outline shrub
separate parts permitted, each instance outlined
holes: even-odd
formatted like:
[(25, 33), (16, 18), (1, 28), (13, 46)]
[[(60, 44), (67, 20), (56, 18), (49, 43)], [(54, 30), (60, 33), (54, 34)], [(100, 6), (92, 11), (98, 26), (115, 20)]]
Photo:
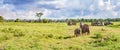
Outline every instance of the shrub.
[(47, 37), (52, 38), (53, 38), (53, 34), (48, 34)]
[(58, 39), (63, 39), (63, 37), (61, 36), (59, 36)]

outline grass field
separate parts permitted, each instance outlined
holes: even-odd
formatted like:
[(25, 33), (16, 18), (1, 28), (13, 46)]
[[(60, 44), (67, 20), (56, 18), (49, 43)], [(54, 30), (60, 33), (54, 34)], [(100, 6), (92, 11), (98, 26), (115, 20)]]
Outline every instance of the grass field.
[[(120, 22), (114, 22), (114, 25), (104, 26), (90, 26), (90, 29), (91, 33), (90, 35), (86, 35), (77, 37), (72, 37), (74, 36), (73, 32), (75, 28), (79, 28), (79, 23), (75, 26), (67, 26), (67, 24), (65, 23), (30, 23), (10, 22), (6, 23), (8, 22), (2, 22), (4, 23), (0, 23), (0, 50), (30, 50), (119, 50), (120, 48)], [(90, 23), (86, 23), (88, 24), (90, 25)]]

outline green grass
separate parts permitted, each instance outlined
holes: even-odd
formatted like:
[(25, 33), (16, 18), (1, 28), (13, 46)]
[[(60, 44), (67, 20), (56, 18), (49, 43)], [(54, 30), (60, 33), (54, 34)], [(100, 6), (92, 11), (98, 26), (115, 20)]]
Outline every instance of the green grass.
[[(91, 34), (87, 36), (87, 35), (76, 37), (72, 37), (74, 36), (73, 32), (75, 28), (79, 28), (79, 24), (78, 24), (75, 26), (67, 26), (67, 24), (65, 23), (27, 23), (15, 22), (17, 23), (13, 22), (2, 22), (4, 23), (0, 23), (0, 49), (9, 50), (94, 50), (98, 49), (99, 50), (119, 50), (120, 48), (120, 22), (114, 22), (114, 25), (106, 26), (90, 26), (90, 27)], [(90, 25), (90, 23), (86, 23), (88, 24)], [(103, 38), (103, 42), (102, 40)]]

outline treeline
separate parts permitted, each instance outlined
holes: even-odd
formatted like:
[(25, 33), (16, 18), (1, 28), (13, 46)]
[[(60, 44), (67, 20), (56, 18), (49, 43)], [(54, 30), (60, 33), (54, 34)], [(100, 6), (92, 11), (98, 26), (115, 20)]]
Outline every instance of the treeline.
[(29, 19), (22, 19), (24, 20), (18, 19), (14, 20), (12, 19), (7, 19), (9, 20), (5, 20), (3, 21), (10, 22), (24, 22), (37, 23), (47, 23), (60, 22), (66, 22), (63, 20), (59, 20), (47, 19), (43, 19), (39, 20), (38, 18), (38, 20), (32, 19), (27, 20)]
[(35, 19), (37, 20), (31, 19), (27, 20), (29, 19), (21, 19), (23, 20), (19, 19), (6, 19), (8, 20), (4, 19), (1, 15), (0, 17), (0, 22), (32, 22), (39, 23), (37, 22), (44, 23), (53, 23), (62, 22), (66, 22), (70, 20), (73, 21), (80, 22), (80, 21), (84, 22), (88, 22), (99, 21), (97, 20), (101, 21), (105, 21), (118, 22), (120, 21), (120, 18), (113, 18), (101, 19), (83, 19), (85, 18), (79, 19), (39, 19), (41, 20), (37, 19), (39, 20)]
[(5, 20), (7, 22), (36, 22), (45, 23), (49, 23), (56, 22), (54, 23), (59, 22), (65, 22), (69, 21), (69, 20), (78, 22), (82, 21), (83, 22), (87, 22), (100, 21), (105, 21), (118, 22), (120, 21), (120, 18), (112, 18), (114, 19), (109, 18), (107, 19), (61, 19), (57, 20), (51, 19), (47, 19), (35, 20), (31, 20), (33, 19), (29, 20), (26, 19), (22, 20), (18, 19), (14, 20), (13, 19)]
[(80, 21), (84, 22), (88, 22), (99, 21), (108, 21), (115, 22), (119, 22), (120, 20), (120, 18), (113, 18), (101, 19), (87, 19), (81, 18), (83, 19), (67, 19), (64, 21), (72, 20), (73, 21), (80, 22)]

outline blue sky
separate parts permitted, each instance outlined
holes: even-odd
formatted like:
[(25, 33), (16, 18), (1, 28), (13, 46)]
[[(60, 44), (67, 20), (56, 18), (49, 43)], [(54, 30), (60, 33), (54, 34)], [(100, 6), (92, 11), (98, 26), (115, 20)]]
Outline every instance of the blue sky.
[(37, 19), (37, 16), (36, 18), (35, 13), (39, 12), (43, 12), (45, 14), (42, 17), (42, 18), (57, 19), (76, 18), (74, 19), (83, 18), (120, 18), (120, 0), (0, 0), (0, 14), (2, 17), (3, 15), (5, 19), (14, 19), (18, 18), (23, 19)]

